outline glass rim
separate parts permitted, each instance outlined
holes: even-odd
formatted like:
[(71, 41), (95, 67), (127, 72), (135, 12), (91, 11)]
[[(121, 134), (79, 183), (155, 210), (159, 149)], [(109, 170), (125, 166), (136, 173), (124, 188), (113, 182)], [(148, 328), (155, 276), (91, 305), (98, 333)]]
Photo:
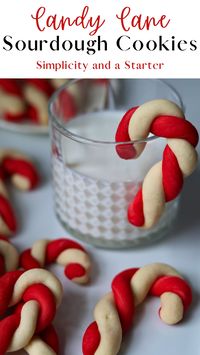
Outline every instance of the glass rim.
[[(72, 132), (66, 128), (62, 125), (54, 114), (52, 108), (53, 103), (56, 99), (61, 91), (71, 85), (81, 80), (95, 80), (93, 79), (86, 79), (82, 78), (84, 79), (69, 79), (69, 82), (66, 83), (56, 90), (50, 98), (48, 104), (48, 114), (51, 119), (52, 124), (61, 134), (70, 139), (77, 142), (82, 143), (96, 145), (111, 145), (115, 146), (122, 145), (126, 145), (143, 144), (162, 138), (154, 135), (148, 136), (149, 137), (134, 140), (124, 141), (117, 142), (113, 140), (98, 140), (84, 137)], [(178, 99), (180, 101), (180, 105), (183, 110), (184, 110), (183, 104), (181, 98), (177, 92), (171, 86), (166, 83), (161, 79), (148, 79), (151, 80), (156, 80), (160, 82), (171, 90)], [(111, 80), (113, 79), (109, 79), (107, 80)], [(119, 79), (114, 79), (117, 80)]]

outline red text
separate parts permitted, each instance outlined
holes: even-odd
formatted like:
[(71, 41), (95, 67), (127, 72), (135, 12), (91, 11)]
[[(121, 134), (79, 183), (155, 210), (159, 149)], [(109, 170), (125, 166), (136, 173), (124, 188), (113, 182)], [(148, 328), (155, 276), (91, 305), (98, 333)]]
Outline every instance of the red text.
[(141, 15), (143, 14), (136, 15), (132, 15), (131, 13), (131, 9), (130, 7), (126, 7), (122, 9), (121, 13), (116, 15), (117, 19), (119, 19), (123, 30), (127, 32), (132, 28), (136, 28), (136, 27), (140, 30), (144, 29), (149, 30), (153, 27), (161, 26), (159, 27), (163, 28), (166, 28), (169, 24), (171, 19), (167, 19), (166, 15), (162, 15), (158, 18), (147, 16)]
[(46, 29), (51, 27), (55, 30), (64, 30), (68, 27), (76, 26), (76, 27), (80, 26), (84, 29), (90, 28), (91, 30), (88, 34), (92, 36), (96, 34), (100, 28), (104, 25), (105, 21), (103, 18), (102, 20), (100, 15), (98, 15), (94, 18), (93, 16), (89, 16), (89, 6), (85, 6), (82, 11), (81, 15), (74, 18), (62, 16), (60, 16), (56, 14), (50, 15), (46, 13), (46, 9), (45, 7), (41, 7), (36, 11), (35, 15), (31, 15), (32, 19), (34, 19), (38, 30), (41, 31), (45, 31)]

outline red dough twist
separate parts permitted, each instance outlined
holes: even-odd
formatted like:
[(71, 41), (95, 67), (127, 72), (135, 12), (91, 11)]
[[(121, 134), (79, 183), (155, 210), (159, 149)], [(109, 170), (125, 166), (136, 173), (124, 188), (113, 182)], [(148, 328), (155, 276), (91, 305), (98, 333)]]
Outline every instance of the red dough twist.
[[(163, 153), (163, 157), (162, 161), (153, 166), (147, 174), (140, 189), (128, 209), (128, 218), (129, 222), (139, 227), (149, 228), (156, 224), (162, 214), (165, 207), (165, 202), (171, 201), (177, 197), (182, 189), (184, 177), (189, 176), (193, 171), (197, 164), (197, 153), (194, 149), (198, 142), (198, 133), (195, 127), (189, 121), (185, 120), (182, 112), (178, 106), (171, 102), (166, 100), (155, 100), (131, 109), (123, 116), (116, 133), (116, 142), (128, 142), (136, 140), (144, 140), (151, 133), (159, 137), (167, 138), (167, 144)], [(119, 144), (116, 148), (118, 154), (121, 158), (126, 159), (137, 158), (142, 152), (146, 143), (136, 143), (134, 144)]]
[(93, 80), (78, 80), (74, 82), (68, 83), (63, 90), (58, 93), (58, 96), (56, 101), (54, 110), (62, 119), (63, 121), (67, 121), (79, 114), (86, 111), (91, 112), (102, 109), (105, 109), (107, 104), (108, 99), (109, 85), (109, 81), (105, 79), (97, 79)]
[(47, 355), (57, 355), (59, 352), (59, 343), (58, 336), (53, 326), (49, 325), (44, 331), (39, 334), (39, 336), (35, 336), (25, 348), (26, 352), (30, 355), (44, 354)]
[(112, 293), (108, 294), (102, 298), (96, 306), (94, 312), (95, 321), (87, 328), (83, 338), (83, 354), (86, 355), (116, 355), (120, 348), (123, 335), (131, 328), (135, 312), (135, 307), (144, 301), (148, 294), (161, 297), (161, 307), (159, 311), (160, 318), (167, 324), (175, 324), (181, 320), (185, 311), (187, 310), (192, 300), (192, 293), (189, 286), (176, 271), (176, 270), (165, 264), (151, 264), (139, 269), (135, 268), (126, 270), (117, 275), (112, 282)]
[(24, 95), (27, 102), (29, 106), (28, 108), (27, 117), (33, 121), (35, 123), (41, 125), (47, 125), (48, 123), (48, 101), (51, 95), (53, 94), (54, 90), (50, 83), (47, 80), (43, 79), (26, 79), (24, 82), (23, 89)]
[(65, 272), (66, 277), (73, 281), (73, 282), (82, 284), (87, 282), (89, 278), (90, 269), (91, 265), (90, 259), (87, 253), (82, 246), (78, 243), (74, 241), (67, 239), (63, 238), (61, 239), (57, 239), (53, 241), (45, 240), (40, 240), (35, 243), (32, 248), (24, 251), (21, 255), (20, 260), (20, 266), (26, 270), (34, 268), (43, 267), (53, 262), (63, 265), (65, 268), (64, 272)]
[(12, 271), (17, 269), (18, 267), (19, 259), (19, 255), (16, 249), (8, 240), (5, 236), (1, 235), (0, 236), (0, 276), (9, 271)]
[(0, 117), (8, 121), (20, 123), (25, 117), (26, 109), (26, 105), (24, 101), (23, 94), (20, 86), (18, 85), (16, 80), (10, 79), (0, 79)]
[[(62, 287), (58, 279), (48, 271), (39, 269), (35, 269), (24, 272), (22, 271), (15, 271), (9, 272), (0, 278), (0, 315), (4, 315), (8, 307), (15, 306), (13, 313), (0, 320), (0, 354), (3, 354), (8, 351), (16, 351), (25, 348), (30, 342), (35, 334), (40, 334), (42, 331), (42, 337), (50, 344), (49, 334), (47, 329), (50, 325), (55, 315), (56, 309), (60, 303), (62, 295)], [(52, 346), (56, 345), (55, 334), (53, 334)], [(52, 333), (52, 329), (48, 330)]]
[(6, 186), (5, 185), (4, 180), (0, 178), (0, 233), (4, 234), (8, 236), (16, 232), (17, 228), (17, 224), (14, 212), (11, 204), (9, 198)]
[(2, 168), (7, 176), (11, 178), (12, 183), (18, 188), (22, 190), (30, 190), (35, 188), (38, 184), (39, 179), (38, 174), (33, 164), (29, 159), (28, 157), (16, 151), (10, 151), (5, 150), (3, 151), (1, 150), (0, 154), (4, 156), (1, 162)]
[(28, 157), (19, 152), (15, 150), (5, 149), (1, 149), (0, 152), (0, 233), (7, 235), (11, 235), (11, 234), (16, 232), (17, 224), (14, 212), (11, 204), (9, 198), (7, 190), (5, 183), (6, 178), (10, 178), (11, 181), (18, 189), (27, 191), (33, 189), (38, 185), (39, 179), (38, 174), (32, 162), (28, 158)]

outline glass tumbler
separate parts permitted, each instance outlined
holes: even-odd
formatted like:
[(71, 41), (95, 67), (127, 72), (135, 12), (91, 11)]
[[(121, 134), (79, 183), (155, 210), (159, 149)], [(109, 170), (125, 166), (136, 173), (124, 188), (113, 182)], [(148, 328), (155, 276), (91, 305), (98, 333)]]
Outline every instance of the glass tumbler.
[(178, 94), (162, 80), (141, 79), (137, 80), (110, 80), (85, 79), (71, 81), (65, 86), (59, 89), (50, 100), (49, 109), (51, 132), (53, 183), (56, 216), (71, 235), (91, 244), (106, 248), (119, 248), (132, 247), (153, 241), (164, 236), (168, 231), (176, 215), (178, 204), (178, 199), (167, 204), (165, 211), (159, 222), (152, 228), (147, 230), (135, 227), (127, 221), (127, 209), (129, 204), (133, 199), (139, 188), (147, 171), (158, 161), (162, 159), (162, 153), (166, 143), (165, 139), (154, 137), (148, 137), (146, 147), (142, 155), (136, 160), (124, 160), (119, 157), (116, 152), (115, 133), (118, 125), (124, 113), (130, 108), (141, 104), (148, 100), (163, 98), (172, 100), (182, 107), (181, 99)]

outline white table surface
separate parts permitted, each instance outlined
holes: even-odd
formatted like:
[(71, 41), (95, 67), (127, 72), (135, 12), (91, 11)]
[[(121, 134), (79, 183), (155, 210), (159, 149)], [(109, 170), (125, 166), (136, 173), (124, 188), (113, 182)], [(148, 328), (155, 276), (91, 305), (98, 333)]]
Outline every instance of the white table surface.
[[(168, 237), (153, 245), (141, 248), (123, 251), (106, 251), (87, 246), (93, 260), (93, 268), (91, 284), (85, 287), (78, 286), (65, 279), (61, 267), (52, 267), (60, 277), (64, 286), (64, 299), (54, 322), (60, 338), (61, 355), (81, 355), (81, 341), (83, 332), (92, 320), (92, 310), (99, 298), (110, 290), (110, 286), (113, 276), (124, 269), (131, 267), (136, 267), (153, 262), (162, 262), (171, 264), (189, 279), (194, 291), (194, 299), (192, 307), (181, 324), (174, 326), (168, 326), (162, 323), (157, 314), (159, 299), (152, 298), (145, 302), (138, 312), (132, 330), (124, 341), (120, 355), (168, 355), (200, 355), (200, 344), (199, 340), (200, 330), (200, 211), (199, 203), (200, 198), (200, 173), (199, 169), (186, 181), (182, 195), (180, 212), (174, 229)], [(50, 144), (48, 136), (34, 136), (12, 133), (0, 130), (0, 147), (12, 146), (25, 151), (37, 161), (42, 179), (42, 184), (39, 189), (29, 193), (11, 192), (20, 225), (20, 230), (12, 242), (21, 250), (31, 246), (34, 240), (42, 238), (55, 238), (69, 235), (62, 227), (57, 220), (54, 213), (51, 183), (50, 158)], [(186, 107), (187, 116), (200, 128), (200, 80), (182, 80), (167, 80), (172, 85), (180, 92)]]

